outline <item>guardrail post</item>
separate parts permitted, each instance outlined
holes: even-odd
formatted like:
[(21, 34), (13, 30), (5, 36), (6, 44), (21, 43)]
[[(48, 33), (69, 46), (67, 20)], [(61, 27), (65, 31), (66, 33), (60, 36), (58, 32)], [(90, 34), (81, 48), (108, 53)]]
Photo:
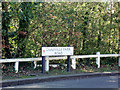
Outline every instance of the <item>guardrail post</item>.
[(76, 58), (72, 58), (72, 68), (75, 69), (76, 69)]
[(19, 67), (19, 62), (17, 62), (19, 61), (15, 62), (15, 72), (18, 73)]
[(34, 70), (37, 66), (37, 61), (34, 61)]
[(49, 71), (49, 56), (46, 56), (45, 59), (45, 71)]
[(99, 69), (100, 67), (100, 52), (98, 52), (95, 54), (99, 56), (96, 58), (96, 63), (98, 66)]
[(118, 63), (120, 68), (120, 55), (118, 58)]

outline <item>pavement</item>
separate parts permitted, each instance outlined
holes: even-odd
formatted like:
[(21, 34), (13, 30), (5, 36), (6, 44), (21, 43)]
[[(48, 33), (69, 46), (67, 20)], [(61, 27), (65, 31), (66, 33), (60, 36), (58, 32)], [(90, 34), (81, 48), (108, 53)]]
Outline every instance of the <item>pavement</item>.
[(37, 88), (41, 88), (39, 89), (44, 88), (50, 88), (48, 89), (53, 88), (63, 88), (61, 89), (68, 88), (119, 88), (118, 75), (114, 76), (109, 76), (95, 77), (89, 78), (75, 79), (64, 80), (49, 82), (38, 83), (30, 84), (23, 85), (13, 86), (2, 88), (5, 89), (12, 89), (23, 88), (21, 89), (26, 88), (30, 89)]
[(29, 84), (40, 83), (47, 82), (58, 81), (62, 80), (77, 79), (85, 78), (94, 77), (109, 76), (111, 76), (120, 75), (120, 72), (106, 72), (100, 73), (102, 72), (97, 72), (95, 73), (83, 73), (79, 74), (65, 75), (50, 76), (40, 77), (29, 78), (23, 79), (9, 80), (4, 80), (1, 82), (0, 83), (1, 85), (2, 83), (2, 87), (7, 87), (11, 86), (24, 85)]

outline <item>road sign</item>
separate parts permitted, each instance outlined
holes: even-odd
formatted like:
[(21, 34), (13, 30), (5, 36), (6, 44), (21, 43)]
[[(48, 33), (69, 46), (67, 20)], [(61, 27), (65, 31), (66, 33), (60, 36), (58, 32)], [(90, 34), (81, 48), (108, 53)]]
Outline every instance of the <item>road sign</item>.
[(75, 48), (71, 47), (42, 47), (42, 56), (53, 56), (66, 55), (73, 55), (73, 49)]

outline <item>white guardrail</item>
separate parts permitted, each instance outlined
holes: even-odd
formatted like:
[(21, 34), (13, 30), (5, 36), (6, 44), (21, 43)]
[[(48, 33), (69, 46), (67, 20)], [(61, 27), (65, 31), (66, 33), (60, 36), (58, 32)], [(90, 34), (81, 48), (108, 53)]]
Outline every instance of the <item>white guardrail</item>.
[[(118, 66), (120, 66), (120, 54), (100, 54), (100, 52), (97, 52), (96, 55), (74, 55), (70, 57), (72, 60), (72, 65), (71, 65), (73, 69), (76, 69), (76, 59), (79, 58), (96, 58), (96, 63), (98, 66), (99, 69), (100, 67), (100, 57), (119, 57), (118, 60)], [(9, 59), (0, 59), (0, 63), (1, 63), (15, 62), (15, 70), (17, 74), (19, 70), (19, 62), (23, 62), (34, 61), (34, 67), (35, 69), (37, 65), (37, 61), (42, 61), (42, 60), (41, 56), (40, 58), (23, 58)], [(61, 57), (46, 57), (45, 62), (45, 71), (49, 71), (49, 60), (54, 60), (67, 59), (67, 56), (63, 56)]]

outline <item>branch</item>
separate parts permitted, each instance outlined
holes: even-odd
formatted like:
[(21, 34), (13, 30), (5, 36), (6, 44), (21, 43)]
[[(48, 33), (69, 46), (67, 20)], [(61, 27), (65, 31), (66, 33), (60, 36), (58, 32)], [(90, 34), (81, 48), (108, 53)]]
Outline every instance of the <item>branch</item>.
[[(40, 27), (35, 27), (37, 28), (32, 29), (32, 31), (26, 34), (26, 36), (24, 40), (21, 44), (23, 45), (26, 39), (28, 39), (29, 36), (34, 30), (39, 28)], [(20, 48), (19, 48), (18, 46), (14, 56), (13, 57), (14, 59), (17, 54), (19, 49), (20, 51)]]

